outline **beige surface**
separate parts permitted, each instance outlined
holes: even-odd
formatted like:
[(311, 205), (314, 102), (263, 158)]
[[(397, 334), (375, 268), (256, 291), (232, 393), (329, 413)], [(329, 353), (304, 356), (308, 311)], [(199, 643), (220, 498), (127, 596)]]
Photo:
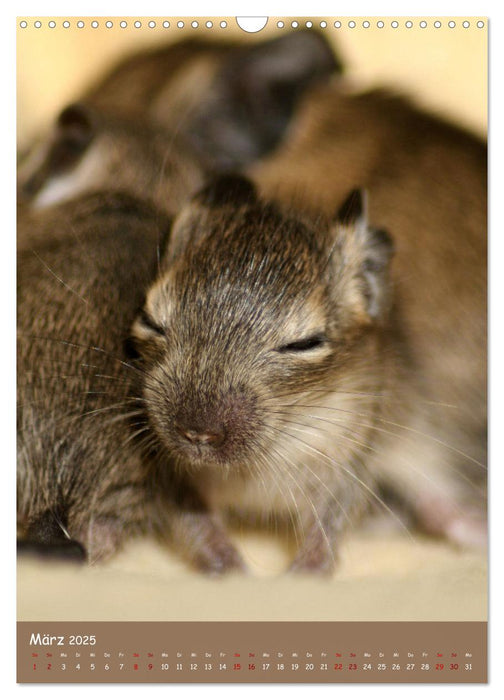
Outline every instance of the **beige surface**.
[[(331, 581), (315, 581), (279, 575), (288, 561), (287, 552), (274, 538), (240, 537), (240, 544), (254, 575), (212, 581), (189, 572), (175, 557), (151, 542), (135, 542), (106, 566), (88, 569), (21, 563), (18, 570), (18, 620), (96, 619), (117, 620), (249, 619), (486, 620), (486, 556), (482, 553), (457, 551), (444, 544), (390, 533), (355, 533), (344, 541), (340, 570)], [(434, 18), (428, 18), (429, 29), (419, 29), (419, 18), (413, 18), (415, 27), (407, 30), (402, 17), (399, 28), (376, 29), (376, 18), (370, 18), (371, 28), (363, 29), (361, 17), (356, 28), (325, 29), (335, 40), (354, 80), (363, 86), (386, 83), (401, 88), (431, 108), (447, 114), (484, 134), (486, 125), (486, 29), (479, 30), (473, 17), (467, 30), (462, 27), (463, 18), (456, 17), (457, 27), (451, 30), (443, 16), (441, 29), (433, 29)], [(100, 17), (100, 29), (91, 29), (89, 17), (83, 30), (75, 29), (76, 18), (70, 18), (73, 29), (63, 29), (59, 18), (55, 29), (47, 29), (48, 18), (43, 18), (43, 27), (35, 30), (32, 17), (27, 29), (18, 31), (18, 138), (21, 145), (48, 122), (65, 102), (74, 98), (96, 73), (122, 53), (150, 43), (202, 32), (206, 37), (213, 34), (204, 28), (179, 30), (147, 29), (147, 19), (142, 18), (142, 29), (129, 28), (121, 31), (116, 17), (114, 29), (106, 30)], [(233, 19), (228, 19), (228, 29), (214, 31), (215, 38), (239, 34)]]
[(132, 543), (109, 564), (85, 569), (66, 565), (52, 566), (26, 561), (18, 565), (18, 620), (351, 620), (486, 620), (486, 571), (485, 556), (482, 552), (457, 551), (442, 543), (396, 535), (359, 534), (347, 538), (342, 549), (340, 569), (330, 581), (281, 574), (288, 562), (287, 553), (273, 538), (253, 536), (239, 537), (238, 542), (253, 575), (213, 579), (193, 574), (175, 557), (152, 542), (140, 541)]

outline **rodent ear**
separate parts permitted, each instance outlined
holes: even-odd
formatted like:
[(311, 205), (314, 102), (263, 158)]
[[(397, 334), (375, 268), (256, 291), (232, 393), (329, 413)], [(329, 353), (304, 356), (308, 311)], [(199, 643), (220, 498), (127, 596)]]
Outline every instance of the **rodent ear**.
[[(34, 151), (34, 160), (29, 153), (25, 162), (20, 166), (18, 177), (18, 193), (20, 197), (29, 200), (37, 195), (46, 185), (50, 184), (52, 178), (69, 171), (77, 165), (85, 153), (95, 134), (96, 129), (94, 113), (86, 106), (80, 103), (68, 106), (60, 114), (53, 128), (53, 133), (48, 143)], [(31, 162), (36, 163), (35, 169)]]
[(242, 175), (234, 174), (226, 174), (215, 178), (194, 196), (194, 201), (206, 207), (237, 206), (252, 203), (257, 200), (257, 195), (255, 187), (251, 180)]
[(86, 150), (93, 138), (95, 132), (94, 117), (90, 109), (82, 104), (76, 103), (65, 108), (60, 114), (57, 120), (54, 142), (50, 151), (48, 165), (51, 172), (57, 172), (68, 168), (75, 164)]
[(340, 207), (335, 218), (333, 229), (333, 254), (339, 297), (347, 300), (347, 308), (351, 308), (353, 317), (368, 323), (383, 319), (390, 306), (390, 292), (389, 265), (394, 252), (394, 245), (391, 236), (384, 230), (369, 226), (367, 219), (367, 194), (361, 190), (354, 190)]
[(313, 30), (299, 30), (274, 39), (253, 44), (231, 52), (216, 76), (211, 93), (191, 125), (191, 136), (196, 147), (214, 168), (223, 171), (242, 168), (275, 148), (281, 141), (294, 115), (299, 102), (309, 89), (318, 83), (329, 80), (331, 76), (342, 71), (342, 65), (326, 38)]
[(367, 199), (366, 192), (360, 189), (352, 190), (339, 209), (336, 216), (336, 220), (343, 225), (346, 226), (356, 225), (360, 221), (366, 224), (367, 208)]
[(367, 240), (362, 265), (362, 273), (366, 286), (365, 298), (369, 315), (372, 319), (380, 319), (388, 309), (390, 300), (389, 269), (389, 264), (394, 252), (394, 246), (393, 241), (388, 232), (382, 229), (367, 228)]
[(64, 108), (57, 118), (57, 126), (61, 133), (65, 135), (67, 139), (72, 139), (75, 143), (87, 144), (92, 137), (94, 124), (94, 117), (91, 109), (82, 103), (75, 103)]

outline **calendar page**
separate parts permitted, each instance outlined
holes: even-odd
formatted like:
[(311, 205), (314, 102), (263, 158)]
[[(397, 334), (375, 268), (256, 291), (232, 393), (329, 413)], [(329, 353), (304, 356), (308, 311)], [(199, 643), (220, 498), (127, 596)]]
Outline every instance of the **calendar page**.
[(23, 16), (17, 18), (17, 171), (18, 255), (17, 682), (21, 684), (100, 683), (355, 683), (486, 684), (487, 680), (486, 384), (487, 380), (487, 17), (436, 16), (306, 17)]

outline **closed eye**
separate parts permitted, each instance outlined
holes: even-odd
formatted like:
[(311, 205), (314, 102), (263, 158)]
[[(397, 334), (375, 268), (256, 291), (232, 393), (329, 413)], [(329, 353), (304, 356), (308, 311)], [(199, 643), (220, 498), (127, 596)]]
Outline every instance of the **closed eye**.
[(165, 329), (154, 321), (150, 315), (144, 310), (141, 310), (137, 320), (146, 328), (156, 333), (156, 334), (164, 336), (165, 334)]
[(277, 348), (277, 352), (286, 353), (296, 353), (309, 351), (324, 346), (327, 342), (326, 336), (322, 334), (317, 334), (281, 346)]

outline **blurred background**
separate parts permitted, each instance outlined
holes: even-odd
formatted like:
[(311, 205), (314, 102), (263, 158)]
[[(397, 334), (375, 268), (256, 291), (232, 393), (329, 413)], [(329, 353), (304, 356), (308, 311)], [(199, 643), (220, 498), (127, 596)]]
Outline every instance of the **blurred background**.
[(24, 148), (33, 136), (49, 124), (60, 108), (81, 95), (82, 91), (123, 56), (147, 47), (194, 37), (216, 40), (258, 41), (308, 25), (323, 32), (334, 44), (347, 69), (347, 77), (363, 88), (386, 84), (412, 96), (421, 104), (483, 135), (487, 125), (487, 19), (471, 17), (398, 17), (342, 18), (338, 20), (327, 17), (297, 17), (269, 18), (266, 27), (257, 33), (250, 33), (241, 29), (234, 17), (151, 17), (68, 17), (19, 17), (17, 21), (17, 126), (18, 148)]

